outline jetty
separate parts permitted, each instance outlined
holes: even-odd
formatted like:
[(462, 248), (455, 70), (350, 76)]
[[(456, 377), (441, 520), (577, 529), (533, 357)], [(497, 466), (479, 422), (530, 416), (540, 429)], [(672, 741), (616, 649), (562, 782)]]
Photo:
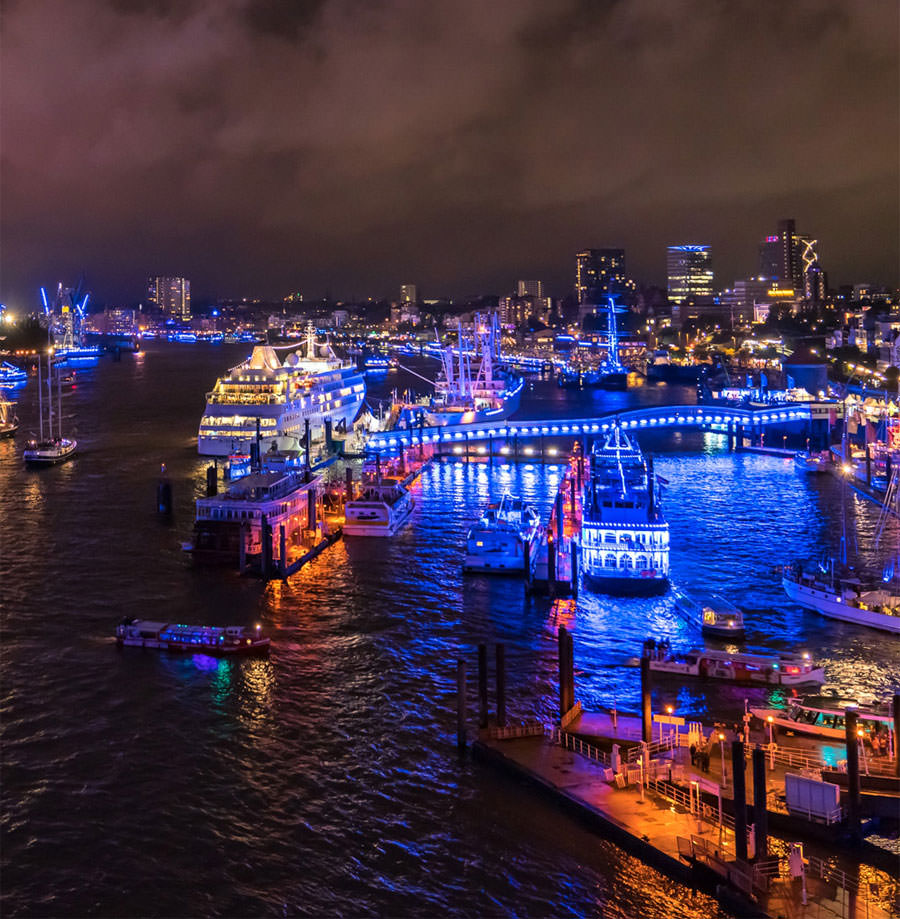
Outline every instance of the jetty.
[[(643, 662), (640, 714), (584, 711), (575, 697), (573, 637), (564, 625), (559, 627), (559, 718), (552, 724), (508, 718), (504, 645), (496, 646), (496, 711), (488, 711), (488, 647), (478, 647), (478, 729), (471, 751), (473, 759), (531, 787), (580, 823), (678, 881), (716, 897), (725, 909), (738, 915), (794, 919), (889, 919), (900, 900), (900, 880), (897, 875), (898, 853), (865, 840), (860, 803), (860, 760), (854, 718), (850, 718), (845, 762), (829, 764), (822, 759), (827, 746), (813, 741), (791, 748), (753, 738), (749, 716), (737, 730), (650, 711), (650, 662)], [(878, 773), (886, 786), (869, 790), (898, 811), (900, 783), (896, 756), (863, 767)], [(466, 661), (457, 662), (457, 741), (461, 750), (467, 747), (468, 712)], [(843, 771), (846, 795), (828, 773)]]

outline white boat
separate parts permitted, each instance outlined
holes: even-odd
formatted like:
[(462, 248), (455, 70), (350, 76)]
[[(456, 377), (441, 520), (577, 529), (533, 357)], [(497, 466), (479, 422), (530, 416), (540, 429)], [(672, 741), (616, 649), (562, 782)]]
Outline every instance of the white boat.
[(794, 463), (797, 468), (806, 473), (815, 474), (827, 472), (828, 468), (828, 459), (827, 454), (819, 453), (811, 453), (807, 451), (805, 452), (799, 452), (794, 455)]
[(679, 588), (673, 587), (672, 592), (675, 598), (675, 607), (681, 616), (693, 625), (699, 627), (704, 635), (728, 639), (740, 639), (745, 635), (743, 612), (734, 604), (715, 593), (689, 593)]
[(24, 369), (5, 361), (0, 362), (0, 388), (13, 388), (21, 386), (27, 383), (27, 373)]
[(277, 449), (297, 449), (301, 447), (308, 421), (312, 440), (322, 439), (326, 422), (330, 422), (334, 431), (348, 431), (362, 404), (365, 393), (365, 379), (352, 362), (339, 360), (328, 344), (317, 344), (312, 324), (308, 326), (305, 356), (295, 349), (282, 361), (274, 347), (265, 344), (255, 347), (248, 359), (217, 380), (213, 391), (208, 394), (206, 408), (198, 431), (198, 452), (202, 455), (228, 456), (239, 451), (249, 452), (250, 443), (256, 439), (259, 430), (262, 450), (268, 450), (274, 443)]
[(28, 441), (23, 452), (23, 457), (26, 464), (33, 466), (47, 466), (64, 462), (73, 457), (77, 447), (77, 440), (63, 436), (62, 425), (61, 387), (57, 372), (57, 409), (54, 413), (51, 357), (48, 352), (47, 363), (47, 425), (45, 438), (43, 387), (41, 377), (41, 361), (38, 359), (39, 426), (39, 437)]
[(397, 481), (382, 481), (363, 485), (360, 494), (345, 504), (344, 536), (393, 536), (409, 518), (414, 506), (414, 500), (411, 494)]
[(782, 571), (782, 585), (789, 598), (803, 607), (817, 612), (826, 617), (880, 629), (900, 635), (900, 591), (885, 584), (874, 583), (867, 585), (859, 578), (830, 576), (818, 569), (806, 569), (799, 563), (784, 567)]
[(666, 645), (661, 646), (651, 639), (644, 646), (645, 653), (649, 658), (651, 671), (681, 677), (694, 677), (702, 679), (713, 679), (749, 685), (769, 685), (796, 686), (825, 683), (824, 668), (816, 665), (808, 653), (799, 654), (786, 652), (769, 654), (739, 653), (701, 649), (694, 649), (684, 654), (672, 653)]
[(269, 652), (271, 639), (262, 635), (258, 624), (253, 630), (240, 626), (202, 626), (127, 618), (116, 627), (116, 642), (119, 647), (135, 647), (171, 651), (204, 654), (217, 657), (242, 656), (266, 656)]
[(874, 734), (893, 730), (893, 719), (887, 706), (863, 707), (854, 701), (842, 701), (836, 698), (822, 697), (809, 697), (801, 700), (789, 699), (787, 709), (763, 708), (751, 708), (750, 712), (765, 725), (771, 724), (774, 730), (840, 740), (845, 740), (845, 713), (848, 708), (856, 710), (858, 715), (858, 727), (866, 738)]
[(493, 572), (498, 571), (525, 571), (526, 551), (530, 553), (540, 531), (540, 518), (536, 510), (521, 499), (507, 494), (499, 502), (486, 508), (479, 521), (468, 530), (466, 541), (466, 554), (463, 567), (465, 571)]
[(15, 403), (6, 399), (0, 390), (0, 438), (13, 437), (18, 429), (19, 422), (15, 412)]
[(594, 445), (584, 486), (581, 543), (582, 570), (593, 585), (610, 593), (651, 594), (664, 592), (668, 583), (669, 561), (669, 526), (662, 513), (659, 488), (650, 465), (645, 461), (638, 446), (615, 424), (611, 432)]

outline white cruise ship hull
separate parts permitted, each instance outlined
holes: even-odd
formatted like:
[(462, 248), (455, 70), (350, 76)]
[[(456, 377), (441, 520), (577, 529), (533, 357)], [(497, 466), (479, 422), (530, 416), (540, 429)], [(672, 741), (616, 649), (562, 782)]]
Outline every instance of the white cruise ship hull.
[(786, 593), (791, 600), (806, 608), (817, 612), (826, 617), (880, 629), (900, 635), (900, 616), (883, 613), (868, 609), (862, 609), (838, 598), (834, 592), (822, 588), (799, 584), (787, 578), (782, 578), (782, 584)]

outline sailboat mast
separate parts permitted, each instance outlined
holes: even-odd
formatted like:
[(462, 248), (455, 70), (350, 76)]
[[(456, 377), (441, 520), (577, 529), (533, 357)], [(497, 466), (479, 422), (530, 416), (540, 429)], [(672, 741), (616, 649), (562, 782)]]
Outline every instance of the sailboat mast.
[(61, 391), (61, 376), (62, 378), (61, 368), (58, 368), (57, 383), (58, 381), (58, 425), (59, 439), (61, 442), (63, 438), (62, 423)]
[(47, 377), (48, 393), (48, 439), (53, 440), (54, 416), (52, 393), (52, 352), (48, 351), (48, 373)]
[(43, 441), (43, 392), (42, 369), (42, 360), (39, 354), (38, 359), (38, 380), (39, 402), (39, 428), (40, 432), (38, 440)]

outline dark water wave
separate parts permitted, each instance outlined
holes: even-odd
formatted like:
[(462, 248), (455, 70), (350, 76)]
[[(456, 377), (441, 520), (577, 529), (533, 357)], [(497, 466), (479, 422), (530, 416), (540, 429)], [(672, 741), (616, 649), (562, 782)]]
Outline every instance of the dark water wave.
[[(484, 502), (510, 489), (548, 508), (560, 471), (557, 467), (446, 464), (432, 467), (417, 486), (414, 519), (395, 539), (339, 542), (286, 583), (261, 584), (231, 574), (190, 568), (181, 551), (207, 461), (196, 457), (194, 438), (206, 391), (219, 371), (243, 356), (225, 347), (157, 345), (139, 358), (85, 372), (63, 402), (81, 445), (78, 460), (56, 470), (25, 471), (14, 443), (0, 444), (0, 544), (2, 548), (2, 897), (5, 916), (494, 915), (716, 916), (718, 908), (576, 826), (530, 794), (455, 756), (455, 660), (483, 641), (507, 643), (511, 716), (551, 718), (556, 674), (555, 629), (562, 620), (574, 630), (579, 697), (587, 704), (637, 704), (637, 673), (624, 665), (650, 629), (685, 647), (697, 640), (674, 615), (668, 598), (623, 602), (583, 592), (577, 605), (551, 610), (546, 602), (525, 598), (519, 581), (461, 576), (463, 533)], [(750, 643), (811, 649), (852, 692), (883, 694), (895, 677), (898, 641), (805, 614), (786, 601), (771, 571), (774, 564), (836, 542), (835, 483), (801, 478), (784, 460), (727, 454), (719, 437), (671, 434), (651, 443), (668, 486), (675, 581), (723, 589), (753, 611)], [(184, 621), (263, 623), (275, 640), (270, 661), (241, 662), (116, 651), (109, 634), (124, 614)], [(658, 386), (627, 394), (568, 393), (539, 382), (527, 390), (522, 413), (547, 417), (567, 408), (581, 414), (626, 404), (692, 396)], [(707, 695), (694, 687), (675, 694), (680, 712), (741, 708), (742, 693)], [(173, 525), (155, 518), (155, 481), (160, 462), (169, 464), (177, 507)], [(875, 510), (852, 499), (851, 512), (863, 547), (872, 541)], [(19, 405), (26, 430), (35, 415), (31, 382)]]

